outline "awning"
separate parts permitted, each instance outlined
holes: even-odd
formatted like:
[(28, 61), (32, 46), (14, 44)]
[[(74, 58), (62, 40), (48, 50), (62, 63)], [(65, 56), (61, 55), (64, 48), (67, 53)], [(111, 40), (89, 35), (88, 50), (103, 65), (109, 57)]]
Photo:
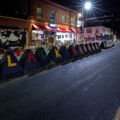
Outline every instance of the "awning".
[(78, 32), (74, 29), (66, 29), (56, 28), (52, 28), (47, 25), (44, 26), (38, 25), (33, 24), (32, 29), (33, 30), (44, 30), (49, 31), (62, 32), (75, 33), (76, 33)]
[(33, 24), (32, 26), (32, 30), (49, 30), (50, 32), (51, 28), (48, 26), (44, 26), (38, 25)]
[(70, 32), (72, 31), (68, 29), (68, 30), (57, 28), (51, 28), (51, 31), (60, 32)]
[(71, 32), (76, 33), (81, 33), (77, 30), (75, 29), (71, 29), (70, 28)]
[(77, 33), (80, 33), (79, 29), (78, 31), (77, 29)]

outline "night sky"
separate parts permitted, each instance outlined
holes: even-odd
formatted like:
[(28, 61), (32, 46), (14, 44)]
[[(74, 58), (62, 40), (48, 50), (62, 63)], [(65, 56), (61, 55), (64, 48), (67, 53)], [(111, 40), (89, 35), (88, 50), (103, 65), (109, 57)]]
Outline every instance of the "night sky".
[[(119, 30), (120, 26), (120, 1), (118, 0), (90, 0), (94, 2), (92, 3), (95, 3), (95, 7), (97, 7), (91, 11), (95, 14), (90, 14), (86, 16), (91, 17), (102, 17), (104, 18), (97, 21), (99, 22), (106, 26), (114, 29), (115, 32), (117, 29), (117, 33), (115, 34), (119, 34), (120, 32), (120, 28)], [(62, 5), (68, 7), (77, 11), (79, 11), (79, 10), (81, 6), (81, 1), (87, 1), (85, 0), (50, 0), (54, 2)], [(105, 17), (103, 16), (107, 16), (107, 18)]]
[(1, 5), (0, 3), (0, 15), (13, 17), (22, 18), (26, 18), (27, 20), (28, 12), (28, 0), (3, 0), (2, 3)]
[[(96, 9), (99, 14), (113, 13), (117, 14), (120, 13), (120, 1), (119, 0), (90, 0), (94, 2), (94, 1), (97, 3), (95, 4), (97, 9)], [(80, 6), (81, 1), (86, 1), (84, 0), (50, 0), (52, 1), (60, 4), (67, 7), (71, 8), (75, 10), (79, 10), (78, 9), (81, 5)], [(93, 11), (95, 12), (94, 9)]]

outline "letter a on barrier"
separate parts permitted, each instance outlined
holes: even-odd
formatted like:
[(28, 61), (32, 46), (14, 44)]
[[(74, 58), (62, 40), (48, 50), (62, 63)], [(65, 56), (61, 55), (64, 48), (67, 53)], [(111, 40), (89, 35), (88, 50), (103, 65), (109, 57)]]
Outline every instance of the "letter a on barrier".
[(30, 49), (29, 49), (27, 50), (26, 50), (20, 60), (20, 63), (23, 67), (25, 72), (28, 72), (34, 69), (36, 69), (40, 67), (40, 65), (35, 57)]
[(1, 75), (3, 78), (7, 78), (12, 77), (16, 75), (22, 74), (23, 73), (23, 69), (21, 65), (19, 63), (17, 59), (12, 52), (9, 51), (7, 52), (6, 53), (1, 60), (0, 65), (0, 69)]
[(32, 52), (29, 52), (28, 55), (28, 62), (30, 65), (31, 62), (31, 58), (35, 63), (37, 61), (35, 57), (34, 57)]

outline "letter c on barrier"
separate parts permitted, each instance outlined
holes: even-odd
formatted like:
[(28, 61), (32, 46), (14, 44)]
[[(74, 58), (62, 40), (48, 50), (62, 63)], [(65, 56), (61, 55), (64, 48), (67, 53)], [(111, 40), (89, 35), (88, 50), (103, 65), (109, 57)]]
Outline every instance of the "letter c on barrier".
[(8, 67), (13, 67), (18, 65), (16, 63), (12, 63), (11, 60), (11, 56), (9, 55), (7, 56), (8, 62)]
[(41, 56), (44, 61), (47, 57), (47, 55), (44, 55), (44, 50), (41, 50)]

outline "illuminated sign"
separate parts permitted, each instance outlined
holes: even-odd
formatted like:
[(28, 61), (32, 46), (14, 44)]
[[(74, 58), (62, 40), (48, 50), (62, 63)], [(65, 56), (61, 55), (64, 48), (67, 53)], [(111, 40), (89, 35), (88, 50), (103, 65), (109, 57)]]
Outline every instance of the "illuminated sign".
[(66, 25), (62, 25), (58, 24), (58, 28), (61, 29), (69, 30), (68, 29), (70, 28)]
[(52, 28), (57, 28), (59, 26), (56, 24), (52, 23), (51, 22), (49, 26)]

